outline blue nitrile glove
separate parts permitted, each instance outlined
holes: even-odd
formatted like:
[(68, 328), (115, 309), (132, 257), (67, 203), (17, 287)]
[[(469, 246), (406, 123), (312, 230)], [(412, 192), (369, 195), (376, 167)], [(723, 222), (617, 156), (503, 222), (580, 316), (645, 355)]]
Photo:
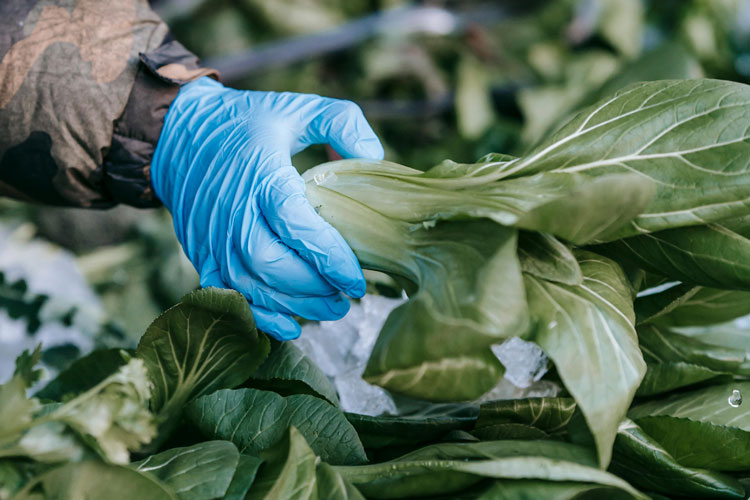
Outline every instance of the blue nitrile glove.
[(216, 81), (203, 77), (183, 87), (169, 109), (151, 166), (152, 183), (156, 194), (172, 214), (177, 237), (200, 276), (201, 285), (236, 289), (249, 300), (258, 328), (282, 340), (297, 338), (301, 329), (291, 315), (317, 320), (337, 320), (348, 312), (349, 301), (341, 292), (357, 298), (365, 294), (365, 282), (358, 261), (339, 233), (319, 217), (305, 198), (305, 184), (292, 164), (291, 156), (313, 144), (329, 143), (341, 156), (383, 159), (383, 148), (358, 107), (350, 102), (303, 94), (243, 91), (226, 88)]

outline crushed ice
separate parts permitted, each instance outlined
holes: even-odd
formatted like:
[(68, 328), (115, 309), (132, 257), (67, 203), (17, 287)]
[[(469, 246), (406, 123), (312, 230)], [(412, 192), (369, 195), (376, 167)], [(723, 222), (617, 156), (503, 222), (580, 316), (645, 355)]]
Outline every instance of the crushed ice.
[[(293, 342), (314, 361), (333, 382), (339, 394), (342, 408), (346, 411), (369, 415), (398, 414), (398, 407), (393, 398), (388, 392), (363, 380), (362, 375), (380, 330), (391, 311), (405, 301), (405, 297), (396, 299), (375, 295), (367, 295), (358, 302), (354, 302), (347, 316), (336, 322), (313, 322), (303, 325), (301, 337)], [(510, 399), (530, 397), (555, 397), (561, 390), (556, 383), (541, 379), (548, 369), (548, 358), (536, 344), (512, 337), (500, 345), (491, 346), (493, 351), (506, 368), (505, 376), (496, 387), (481, 397), (478, 402), (496, 399)]]
[(392, 398), (384, 389), (367, 383), (362, 377), (367, 361), (376, 341), (379, 332), (388, 315), (394, 308), (403, 303), (404, 299), (395, 299), (374, 295), (367, 295), (358, 302), (353, 302), (349, 313), (340, 321), (303, 324), (301, 337), (292, 342), (313, 360), (334, 383), (344, 410), (367, 415), (392, 414), (397, 412), (396, 406)]
[(515, 337), (507, 340), (501, 344), (494, 345), (490, 348), (506, 368), (504, 377), (517, 387), (522, 389), (529, 388), (535, 382), (539, 381), (548, 370), (548, 358), (541, 348), (535, 344)]

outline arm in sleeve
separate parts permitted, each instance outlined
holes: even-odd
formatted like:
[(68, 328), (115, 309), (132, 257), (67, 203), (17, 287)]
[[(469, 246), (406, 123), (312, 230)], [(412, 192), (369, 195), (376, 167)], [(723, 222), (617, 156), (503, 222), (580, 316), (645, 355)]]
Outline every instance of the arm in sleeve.
[(218, 77), (215, 71), (200, 67), (196, 57), (169, 37), (167, 27), (149, 7), (146, 0), (120, 0), (104, 2), (100, 0), (53, 1), (5, 0), (0, 3), (0, 195), (47, 204), (101, 208), (121, 203), (144, 207), (158, 205), (150, 183), (149, 166), (163, 123), (163, 117), (182, 84), (202, 76)]

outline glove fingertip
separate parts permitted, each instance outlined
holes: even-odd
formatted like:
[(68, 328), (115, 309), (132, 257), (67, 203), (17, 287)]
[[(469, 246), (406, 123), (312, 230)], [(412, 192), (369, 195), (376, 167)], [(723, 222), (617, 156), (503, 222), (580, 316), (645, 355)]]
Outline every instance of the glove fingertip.
[(377, 137), (373, 135), (372, 137), (368, 137), (344, 144), (334, 144), (333, 146), (337, 153), (344, 158), (355, 158), (371, 160), (383, 160), (385, 152), (382, 145)]
[(288, 316), (282, 314), (269, 311), (251, 305), (251, 309), (255, 318), (256, 326), (258, 329), (266, 333), (275, 339), (281, 341), (293, 340), (299, 337), (301, 333), (301, 327), (295, 320)]
[(300, 337), (301, 333), (301, 329), (293, 332), (281, 332), (277, 338), (277, 340), (286, 341), (294, 340)]
[(364, 159), (379, 160), (383, 160), (385, 153), (381, 142), (375, 137), (360, 140), (356, 144), (357, 156)]
[(345, 293), (349, 296), (356, 299), (361, 298), (366, 294), (366, 283), (364, 277), (356, 282), (353, 286), (346, 290)]
[(314, 262), (320, 273), (327, 281), (350, 297), (359, 298), (363, 296), (366, 288), (366, 284), (362, 270), (357, 259), (341, 237), (330, 227), (331, 236), (331, 243), (325, 253), (313, 252), (309, 253), (309, 259)]
[(348, 299), (341, 294), (337, 294), (336, 296), (333, 296), (331, 300), (326, 301), (327, 315), (325, 311), (318, 311), (321, 315), (321, 320), (334, 321), (343, 318), (349, 311), (351, 303)]

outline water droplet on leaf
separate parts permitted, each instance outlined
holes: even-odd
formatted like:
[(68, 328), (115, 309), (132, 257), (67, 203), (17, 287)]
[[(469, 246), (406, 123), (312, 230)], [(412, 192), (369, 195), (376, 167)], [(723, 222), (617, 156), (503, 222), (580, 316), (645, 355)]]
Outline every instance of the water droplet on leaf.
[(732, 393), (728, 398), (728, 402), (731, 406), (735, 408), (739, 407), (742, 403), (742, 395), (739, 389), (734, 389)]

